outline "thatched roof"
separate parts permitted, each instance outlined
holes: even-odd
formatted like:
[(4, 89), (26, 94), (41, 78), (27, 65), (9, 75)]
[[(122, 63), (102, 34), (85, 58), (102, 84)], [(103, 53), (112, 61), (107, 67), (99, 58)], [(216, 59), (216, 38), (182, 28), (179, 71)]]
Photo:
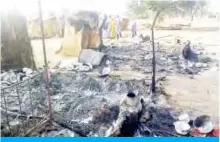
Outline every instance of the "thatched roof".
[(84, 26), (89, 26), (89, 28), (93, 29), (98, 27), (99, 23), (99, 17), (98, 13), (89, 11), (81, 11), (79, 12), (70, 14), (69, 16), (68, 14), (67, 20), (69, 23), (75, 27), (77, 27), (77, 29)]

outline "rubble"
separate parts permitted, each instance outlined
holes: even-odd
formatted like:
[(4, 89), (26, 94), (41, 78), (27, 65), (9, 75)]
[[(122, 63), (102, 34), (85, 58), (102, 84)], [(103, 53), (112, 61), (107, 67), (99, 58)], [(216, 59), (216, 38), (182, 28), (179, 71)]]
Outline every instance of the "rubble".
[[(94, 76), (88, 73), (96, 73), (101, 67), (97, 66), (101, 64), (106, 54), (111, 60), (111, 71), (119, 70), (122, 71), (136, 71), (145, 74), (151, 74), (152, 70), (152, 52), (150, 44), (132, 44), (124, 45), (119, 48), (105, 48), (103, 53), (97, 52), (89, 49), (83, 50), (79, 60), (75, 59), (65, 60), (59, 63), (58, 68), (66, 72), (53, 72), (51, 75), (52, 104), (54, 121), (60, 125), (57, 129), (49, 132), (45, 132), (40, 136), (100, 136), (117, 135), (124, 132), (120, 129), (123, 124), (127, 127), (128, 122), (133, 121), (135, 125), (134, 134), (131, 136), (179, 136), (188, 133), (188, 128), (189, 115), (191, 119), (191, 114), (187, 115), (182, 115), (178, 118), (177, 113), (172, 114), (173, 109), (171, 109), (162, 92), (158, 92), (156, 97), (149, 96), (149, 92), (151, 83), (151, 79), (130, 79), (124, 80), (119, 77), (100, 78), (99, 76)], [(157, 77), (165, 76), (170, 73), (193, 74), (198, 73), (212, 66), (210, 60), (202, 55), (198, 55), (198, 61), (192, 61), (186, 67), (183, 58), (179, 55), (167, 52), (162, 44), (156, 55), (156, 63)], [(26, 115), (34, 114), (39, 117), (41, 108), (46, 109), (47, 104), (46, 95), (46, 89), (43, 83), (44, 81), (43, 76), (33, 79), (30, 83), (22, 83), (19, 91), (22, 104), (22, 112)], [(9, 110), (13, 112), (19, 112), (19, 108), (18, 103), (13, 99), (16, 95), (16, 88), (10, 88), (4, 92), (8, 102)], [(17, 73), (15, 71), (11, 72), (5, 72), (1, 74), (1, 80), (6, 81), (12, 84), (16, 78)], [(120, 101), (131, 89), (138, 90), (132, 93), (137, 94), (138, 98), (136, 102), (130, 98), (126, 98), (126, 103), (120, 103)], [(25, 77), (30, 77), (36, 73), (28, 69), (24, 69)], [(31, 111), (30, 106), (31, 102), (28, 95), (31, 90), (32, 96), (32, 104), (33, 110)], [(126, 112), (130, 119), (127, 119), (122, 112)], [(9, 122), (17, 125), (18, 121), (11, 121)], [(140, 103), (142, 97), (144, 98), (144, 102)], [(6, 119), (2, 119), (2, 122), (5, 123)], [(160, 90), (160, 84), (156, 88)], [(137, 114), (142, 111), (138, 117)], [(177, 115), (176, 119), (173, 115)], [(1, 104), (4, 104), (3, 99)], [(115, 127), (112, 128), (113, 123)]]
[(113, 124), (113, 126), (108, 129), (106, 133), (106, 136), (123, 136), (121, 137), (129, 136), (133, 136), (135, 131), (137, 127), (138, 122), (140, 117), (139, 115), (142, 110), (142, 106), (141, 99), (139, 95), (134, 93), (135, 92), (128, 92), (128, 93), (123, 100), (122, 98), (120, 105), (120, 108), (117, 120)]
[(93, 69), (93, 66), (89, 63), (84, 64), (79, 62), (77, 58), (72, 58), (74, 59), (63, 60), (59, 62), (57, 66), (58, 68), (58, 69), (70, 71), (80, 71), (85, 72), (89, 71)]
[(56, 131), (52, 131), (43, 133), (41, 136), (42, 137), (62, 137), (60, 136), (67, 137), (76, 137), (77, 135), (73, 132), (67, 129), (61, 129), (63, 130)]
[(99, 76), (103, 77), (108, 76), (110, 74), (111, 70), (111, 62), (108, 60), (106, 60), (106, 62), (104, 66), (101, 71), (101, 75)]
[[(52, 101), (53, 102), (52, 106), (54, 113), (53, 115), (55, 122), (61, 124), (63, 130), (54, 130), (48, 133), (43, 133), (42, 136), (61, 136), (59, 135), (68, 136), (75, 136), (76, 128), (85, 129), (89, 131), (84, 131), (87, 136), (106, 136), (106, 133), (114, 132), (111, 127), (114, 122), (117, 122), (119, 118), (123, 118), (119, 114), (125, 111), (130, 112), (136, 110), (136, 112), (143, 111), (137, 123), (137, 129), (133, 135), (136, 136), (178, 136), (178, 134), (175, 130), (173, 123), (178, 120), (178, 116), (176, 119), (171, 113), (172, 111), (166, 103), (166, 98), (158, 92), (158, 96), (155, 100), (156, 104), (147, 96), (148, 92), (148, 87), (143, 83), (147, 80), (122, 80), (115, 78), (108, 78), (104, 80), (99, 78), (94, 78), (84, 73), (68, 72), (70, 73), (56, 73), (52, 74), (52, 88), (53, 92)], [(133, 107), (136, 109), (128, 109), (129, 107), (124, 107), (120, 101), (126, 94), (124, 93), (131, 90), (132, 87), (135, 94), (145, 98), (143, 109), (142, 107)], [(40, 93), (35, 95), (34, 100), (39, 101), (33, 104), (37, 107), (33, 109), (35, 113), (40, 106), (45, 106), (47, 102), (46, 103), (45, 97), (40, 96), (41, 99), (38, 98)], [(27, 106), (29, 106), (29, 101), (25, 100), (22, 109), (24, 112), (28, 112)], [(39, 84), (31, 83), (32, 90), (38, 90)], [(14, 111), (20, 109), (15, 107), (17, 105), (10, 102), (9, 106), (16, 108)], [(29, 95), (21, 95), (23, 101)], [(132, 105), (133, 103), (127, 99), (128, 104)], [(21, 94), (25, 93), (25, 90), (21, 92)], [(164, 102), (163, 105), (158, 102)], [(115, 126), (120, 123), (115, 123)], [(145, 101), (147, 97), (149, 100)], [(12, 97), (7, 99), (13, 99)], [(142, 103), (137, 103), (136, 105)], [(66, 119), (69, 121), (64, 121)]]
[(7, 71), (2, 71), (1, 75), (1, 79), (2, 87), (0, 88), (3, 88), (19, 82), (22, 81), (23, 81), (38, 74), (38, 72), (34, 71), (31, 69), (27, 68), (23, 68), (23, 69), (10, 70), (6, 72)]
[(101, 62), (103, 57), (104, 57), (104, 54), (100, 52), (95, 51), (91, 49), (83, 49), (81, 52), (79, 59), (79, 62), (82, 63), (86, 64), (89, 63), (93, 66), (97, 66), (100, 65)]
[(197, 63), (196, 62), (195, 67), (200, 68), (202, 67), (202, 63)]
[[(73, 120), (79, 123), (84, 123), (84, 119), (85, 120), (91, 117), (95, 110), (100, 111), (102, 105), (107, 104), (111, 108), (112, 105), (119, 105), (120, 99), (123, 95), (123, 93), (128, 91), (133, 87), (139, 87), (144, 88), (142, 81), (134, 80), (128, 81), (109, 79), (108, 78), (104, 84), (103, 79), (93, 78), (85, 74), (79, 73), (69, 73), (63, 74), (57, 73), (52, 75), (52, 84), (53, 96), (51, 96), (52, 100), (52, 105), (54, 112), (57, 112), (63, 118), (68, 118), (68, 120)], [(43, 81), (43, 78), (38, 78), (30, 83), (30, 86), (32, 94), (32, 101), (34, 115), (38, 115), (40, 105), (42, 109), (42, 107), (47, 106), (46, 93), (46, 88), (39, 82)], [(22, 110), (27, 115), (32, 113), (30, 108), (29, 91), (28, 85), (24, 84), (21, 91), (20, 89), (20, 97), (22, 104)], [(10, 111), (15, 111), (19, 112), (19, 107), (16, 102), (11, 96), (15, 96), (16, 94), (15, 88), (12, 88), (4, 93), (7, 98), (8, 102), (9, 100), (8, 106), (10, 109)], [(105, 118), (93, 127), (103, 128), (100, 131), (96, 128), (92, 135), (99, 134), (97, 135), (104, 136), (104, 131), (103, 129), (107, 130), (113, 120), (110, 116), (107, 121)], [(147, 88), (145, 90), (141, 90), (140, 94), (146, 94)], [(118, 91), (114, 88), (117, 86), (119, 87)], [(65, 123), (70, 126), (69, 122)], [(4, 104), (3, 99), (1, 104)], [(113, 110), (109, 109), (114, 112), (117, 110)]]
[[(129, 43), (126, 47), (125, 44), (123, 47), (119, 48), (106, 48), (104, 51), (105, 54), (113, 58), (113, 70), (123, 70), (123, 66), (130, 66), (131, 69), (135, 71), (146, 73), (151, 73), (152, 67), (152, 53), (151, 46), (147, 44), (143, 46), (143, 44), (134, 45), (134, 44), (129, 45)], [(196, 74), (210, 67), (212, 63), (211, 64), (212, 60), (204, 55), (199, 55), (195, 53), (193, 53), (191, 60), (186, 69), (185, 65), (184, 60), (181, 56), (181, 51), (179, 54), (175, 54), (171, 52), (167, 52), (166, 50), (166, 46), (163, 46), (163, 44), (160, 44), (160, 48), (156, 53), (156, 68), (159, 73), (171, 73), (192, 74)], [(135, 53), (134, 51), (133, 53), (134, 49), (135, 47)], [(195, 51), (197, 50), (196, 48)]]

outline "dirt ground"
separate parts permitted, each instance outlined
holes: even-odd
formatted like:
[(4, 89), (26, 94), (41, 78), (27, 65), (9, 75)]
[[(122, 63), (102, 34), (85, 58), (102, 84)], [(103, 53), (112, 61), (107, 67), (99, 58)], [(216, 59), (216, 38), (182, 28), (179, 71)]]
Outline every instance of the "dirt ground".
[[(195, 76), (194, 79), (190, 79), (189, 76), (185, 75), (173, 74), (167, 77), (167, 81), (164, 87), (171, 96), (169, 101), (171, 106), (175, 108), (182, 109), (188, 111), (195, 110), (203, 114), (208, 114), (215, 117), (218, 117), (219, 109), (219, 95), (218, 88), (219, 70), (215, 67), (200, 74)], [(195, 32), (187, 31), (155, 31), (156, 40), (160, 42), (165, 41), (171, 44), (172, 40), (172, 36), (179, 36), (185, 40), (190, 40), (196, 44), (200, 43), (202, 47), (204, 47), (205, 51), (210, 53), (214, 59), (220, 57), (220, 41), (218, 41), (219, 36), (219, 32), (205, 32), (193, 31)], [(48, 61), (50, 61), (50, 65), (53, 66), (60, 60), (68, 57), (62, 57), (54, 53), (60, 46), (62, 39), (58, 38), (54, 38), (52, 39), (46, 39), (46, 45)], [(32, 44), (34, 51), (35, 59), (38, 66), (43, 66), (43, 54), (42, 49), (41, 40), (33, 40)], [(135, 40), (127, 37), (115, 42), (120, 43), (127, 41), (133, 42)], [(150, 35), (150, 31), (138, 31), (145, 34)], [(158, 38), (166, 36), (166, 38)]]
[(218, 72), (216, 68), (213, 68), (212, 70), (205, 72), (204, 73), (200, 75), (196, 75), (194, 79), (189, 79), (191, 78), (181, 75), (176, 75), (168, 76), (167, 81), (165, 86), (166, 90), (171, 96), (169, 103), (176, 108), (181, 109), (188, 111), (196, 111), (201, 114), (206, 114), (212, 116), (216, 119), (219, 115), (219, 105), (218, 84)]

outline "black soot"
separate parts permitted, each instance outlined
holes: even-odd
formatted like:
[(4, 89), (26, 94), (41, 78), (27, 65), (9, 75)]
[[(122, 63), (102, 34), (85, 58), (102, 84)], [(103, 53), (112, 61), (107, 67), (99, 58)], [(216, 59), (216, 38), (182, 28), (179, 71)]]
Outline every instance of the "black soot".
[(131, 92), (128, 92), (127, 97), (134, 98), (136, 96), (135, 93)]

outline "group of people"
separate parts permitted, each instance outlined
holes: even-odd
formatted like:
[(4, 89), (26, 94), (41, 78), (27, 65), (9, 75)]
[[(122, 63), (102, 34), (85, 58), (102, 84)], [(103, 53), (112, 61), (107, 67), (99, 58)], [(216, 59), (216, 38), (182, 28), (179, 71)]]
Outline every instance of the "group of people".
[(113, 39), (117, 38), (118, 39), (122, 36), (121, 31), (121, 18), (120, 20), (119, 16), (115, 17), (111, 16), (109, 16), (106, 21), (105, 26), (104, 24), (104, 29), (106, 33), (106, 36), (104, 37)]
[[(113, 39), (117, 38), (118, 39), (122, 37), (121, 29), (122, 29), (121, 27), (122, 23), (121, 23), (122, 21), (119, 16), (113, 17), (114, 16), (111, 16), (107, 17), (107, 19), (103, 28), (105, 32), (105, 37), (108, 38)], [(133, 20), (131, 29), (132, 35), (132, 37), (135, 37), (137, 34), (136, 22), (134, 21)]]

